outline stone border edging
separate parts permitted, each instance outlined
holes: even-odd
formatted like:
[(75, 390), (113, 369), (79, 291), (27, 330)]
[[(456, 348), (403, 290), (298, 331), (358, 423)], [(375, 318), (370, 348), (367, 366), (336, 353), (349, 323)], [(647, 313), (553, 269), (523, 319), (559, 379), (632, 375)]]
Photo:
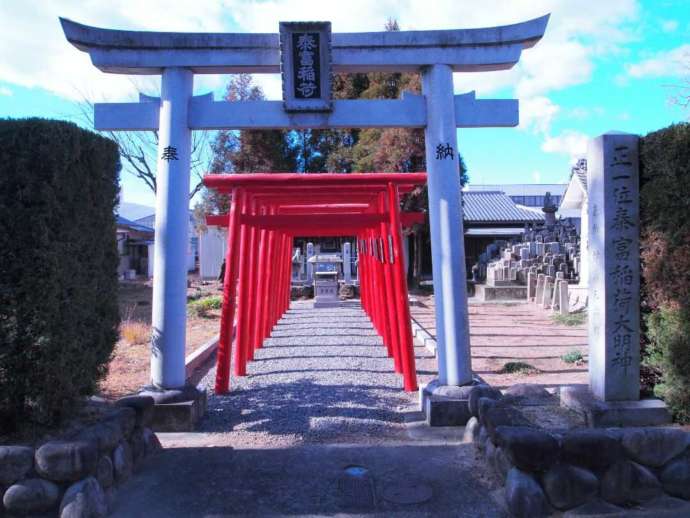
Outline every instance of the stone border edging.
[[(185, 357), (185, 370), (186, 378), (190, 378), (193, 373), (207, 361), (209, 357), (216, 352), (219, 342), (219, 335), (216, 335), (201, 346)], [(233, 331), (233, 337), (234, 335), (234, 329)]]
[(437, 351), (437, 346), (436, 339), (420, 324), (416, 321), (414, 317), (411, 317), (412, 332), (415, 340), (421, 345), (425, 347), (428, 351), (432, 353), (435, 358)]
[(503, 394), (486, 384), (472, 387), (468, 397), (469, 412), (472, 416), (466, 425), (464, 442), (473, 443), (488, 465), (504, 486), (504, 495), (508, 511), (515, 517), (536, 518), (560, 511), (577, 516), (591, 514), (596, 511), (602, 514), (611, 513), (622, 516), (633, 507), (646, 511), (675, 511), (686, 514), (690, 508), (690, 434), (677, 427), (545, 429), (529, 421), (521, 411), (521, 406), (530, 406), (544, 389), (536, 385), (521, 384), (509, 388)]
[(54, 516), (62, 518), (103, 518), (112, 510), (118, 488), (144, 467), (144, 461), (160, 451), (162, 447), (155, 433), (149, 428), (153, 415), (154, 399), (146, 396), (128, 396), (120, 399), (94, 423), (68, 433), (64, 437), (54, 438), (36, 446), (0, 445), (0, 516)]

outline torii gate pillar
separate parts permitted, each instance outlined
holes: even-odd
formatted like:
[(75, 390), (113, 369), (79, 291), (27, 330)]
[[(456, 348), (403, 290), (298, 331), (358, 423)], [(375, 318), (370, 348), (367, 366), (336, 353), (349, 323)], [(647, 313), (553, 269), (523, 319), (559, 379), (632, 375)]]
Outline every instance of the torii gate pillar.
[(152, 311), (151, 383), (157, 388), (167, 389), (185, 386), (185, 356), (188, 234), (189, 223), (188, 200), (190, 177), (191, 132), (188, 126), (188, 109), (193, 90), (193, 73), (188, 69), (175, 67), (164, 69), (162, 73), (159, 125), (156, 202), (154, 269)]
[(429, 216), (431, 236), (438, 364), (438, 382), (442, 385), (463, 385), (471, 383), (472, 377), (467, 300), (463, 225), (455, 117), (452, 69), (446, 65), (434, 65), (422, 70), (422, 88), (426, 99), (427, 121), (425, 132)]

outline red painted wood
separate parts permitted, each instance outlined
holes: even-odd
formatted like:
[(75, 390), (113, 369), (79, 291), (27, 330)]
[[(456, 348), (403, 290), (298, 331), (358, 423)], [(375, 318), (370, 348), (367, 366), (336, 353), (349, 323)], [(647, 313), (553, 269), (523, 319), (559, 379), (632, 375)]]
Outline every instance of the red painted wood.
[(405, 391), (416, 391), (417, 387), (414, 353), (414, 346), (412, 338), (407, 282), (403, 264), (404, 256), (400, 223), (400, 216), (399, 197), (394, 183), (389, 183), (388, 192), (389, 209), (393, 240), (395, 289), (399, 329), (402, 344), (401, 351), (401, 357)]
[(239, 246), (239, 223), (238, 212), (243, 194), (242, 189), (238, 188), (233, 191), (229, 220), (225, 264), (223, 303), (221, 313), (221, 324), (217, 357), (217, 364), (215, 384), (215, 390), (217, 394), (227, 393), (229, 389), (229, 374), (231, 359), (231, 350), (234, 318), (237, 276), (237, 263), (236, 259)]

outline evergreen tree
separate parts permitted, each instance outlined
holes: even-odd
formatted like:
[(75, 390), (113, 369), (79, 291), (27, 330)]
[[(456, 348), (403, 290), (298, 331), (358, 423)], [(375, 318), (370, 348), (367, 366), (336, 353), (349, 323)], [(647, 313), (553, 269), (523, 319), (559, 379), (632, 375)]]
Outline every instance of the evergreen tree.
[[(213, 174), (228, 173), (278, 172), (292, 172), (296, 170), (298, 150), (292, 141), (291, 133), (284, 130), (220, 130), (211, 144), (213, 156), (209, 172)], [(226, 88), (224, 98), (227, 102), (264, 100), (265, 96), (261, 88), (254, 83), (250, 74), (240, 74), (231, 77)], [(229, 209), (229, 197), (204, 188), (202, 194), (202, 200), (195, 208), (197, 226), (203, 226), (203, 215), (211, 213), (226, 213)]]

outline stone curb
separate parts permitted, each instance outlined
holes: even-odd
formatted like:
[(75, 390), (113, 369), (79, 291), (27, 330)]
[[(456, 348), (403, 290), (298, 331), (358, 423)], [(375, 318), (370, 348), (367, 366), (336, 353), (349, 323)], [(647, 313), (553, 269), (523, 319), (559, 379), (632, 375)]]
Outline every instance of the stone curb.
[(435, 357), (437, 353), (437, 346), (436, 339), (420, 324), (416, 321), (414, 317), (411, 317), (411, 323), (413, 336), (415, 341), (420, 345), (425, 347), (428, 351), (432, 353)]
[(215, 353), (218, 347), (219, 341), (219, 335), (216, 336), (207, 341), (200, 347), (185, 357), (185, 373), (187, 378), (190, 378), (194, 371), (203, 365), (211, 355)]

